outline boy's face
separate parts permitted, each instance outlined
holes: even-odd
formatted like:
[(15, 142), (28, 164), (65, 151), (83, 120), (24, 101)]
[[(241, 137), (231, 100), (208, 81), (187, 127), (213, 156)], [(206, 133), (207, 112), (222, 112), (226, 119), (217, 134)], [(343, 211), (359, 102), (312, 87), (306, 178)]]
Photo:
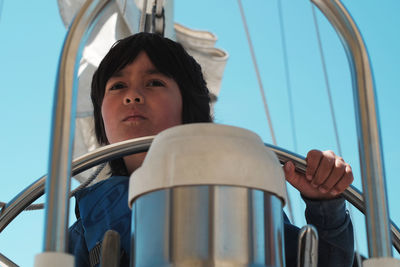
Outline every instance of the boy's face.
[(128, 65), (119, 72), (115, 74), (107, 81), (101, 111), (107, 137), (110, 144), (134, 138), (152, 135), (156, 135), (163, 130), (182, 123), (182, 99), (179, 88), (176, 82), (172, 79), (159, 72), (152, 63), (145, 52), (141, 52), (132, 63)]

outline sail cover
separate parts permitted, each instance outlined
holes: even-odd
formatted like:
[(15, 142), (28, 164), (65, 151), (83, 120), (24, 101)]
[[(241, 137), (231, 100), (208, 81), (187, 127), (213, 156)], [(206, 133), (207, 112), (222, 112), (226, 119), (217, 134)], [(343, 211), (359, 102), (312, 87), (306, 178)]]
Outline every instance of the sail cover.
[[(139, 22), (143, 7), (143, 0), (116, 0), (109, 3), (103, 11), (91, 33), (82, 52), (82, 56), (78, 72), (78, 93), (74, 148), (73, 159), (97, 148), (98, 146), (94, 133), (93, 120), (93, 112), (90, 97), (90, 89), (91, 79), (93, 74), (101, 60), (116, 41), (137, 32), (139, 28)], [(214, 103), (218, 96), (224, 70), (228, 57), (227, 52), (221, 49), (216, 48), (215, 45), (217, 38), (213, 33), (206, 31), (194, 30), (173, 22), (173, 0), (163, 1), (165, 16), (165, 26), (164, 35), (169, 38), (181, 43), (185, 48), (200, 64)], [(86, 0), (58, 0), (59, 11), (66, 29), (68, 28), (77, 13), (83, 5)], [(84, 182), (93, 172), (93, 170), (89, 170), (74, 177), (80, 182)], [(151, 16), (153, 4), (155, 6), (155, 0), (147, 0), (146, 14)], [(105, 168), (99, 175), (95, 182), (107, 177), (108, 168)]]

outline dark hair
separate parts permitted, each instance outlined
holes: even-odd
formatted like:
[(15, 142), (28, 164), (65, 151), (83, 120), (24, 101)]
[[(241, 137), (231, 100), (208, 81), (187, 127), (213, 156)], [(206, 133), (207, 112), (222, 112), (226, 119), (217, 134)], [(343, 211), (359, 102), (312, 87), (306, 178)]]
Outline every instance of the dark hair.
[[(185, 50), (180, 44), (156, 34), (146, 33), (138, 33), (116, 42), (101, 62), (93, 76), (91, 88), (91, 95), (94, 111), (94, 120), (95, 132), (98, 143), (101, 145), (109, 144), (105, 131), (101, 110), (102, 103), (104, 96), (106, 83), (110, 79), (112, 75), (121, 70), (126, 66), (134, 61), (140, 52), (144, 51), (158, 71), (175, 80), (179, 87), (182, 98), (182, 123), (208, 122), (212, 122), (212, 118), (210, 112), (210, 100), (209, 91), (204, 80), (200, 66)], [(112, 175), (128, 175), (125, 164), (122, 159), (118, 159), (110, 161), (111, 171)]]

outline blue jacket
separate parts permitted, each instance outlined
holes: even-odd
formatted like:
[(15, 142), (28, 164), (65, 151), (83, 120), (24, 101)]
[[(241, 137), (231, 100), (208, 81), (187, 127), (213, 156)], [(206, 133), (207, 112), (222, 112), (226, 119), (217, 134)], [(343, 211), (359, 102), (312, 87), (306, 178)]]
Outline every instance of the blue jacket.
[[(90, 266), (89, 253), (97, 244), (101, 242), (105, 232), (110, 229), (117, 231), (121, 237), (121, 245), (122, 253), (121, 266), (129, 266), (131, 212), (127, 203), (128, 196), (129, 178), (122, 176), (115, 176), (84, 189), (76, 194), (77, 207), (76, 211), (78, 219), (69, 229), (69, 252), (75, 255), (75, 263), (76, 267)], [(328, 267), (341, 267), (352, 266), (354, 253), (353, 242), (353, 231), (349, 216), (346, 211), (344, 198), (325, 201), (313, 201), (305, 199), (306, 205), (306, 218), (308, 223), (313, 225), (317, 228), (319, 237), (319, 266)], [(285, 219), (284, 226), (286, 267), (297, 267), (297, 240), (299, 229), (290, 223), (286, 215), (284, 215)]]

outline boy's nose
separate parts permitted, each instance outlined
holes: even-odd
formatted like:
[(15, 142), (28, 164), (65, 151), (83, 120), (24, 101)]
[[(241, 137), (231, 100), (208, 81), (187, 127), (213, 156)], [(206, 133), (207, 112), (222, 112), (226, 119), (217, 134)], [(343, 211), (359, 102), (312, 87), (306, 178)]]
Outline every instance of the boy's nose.
[(124, 97), (124, 104), (133, 104), (131, 103), (143, 104), (144, 102), (144, 96), (137, 91), (129, 93)]

